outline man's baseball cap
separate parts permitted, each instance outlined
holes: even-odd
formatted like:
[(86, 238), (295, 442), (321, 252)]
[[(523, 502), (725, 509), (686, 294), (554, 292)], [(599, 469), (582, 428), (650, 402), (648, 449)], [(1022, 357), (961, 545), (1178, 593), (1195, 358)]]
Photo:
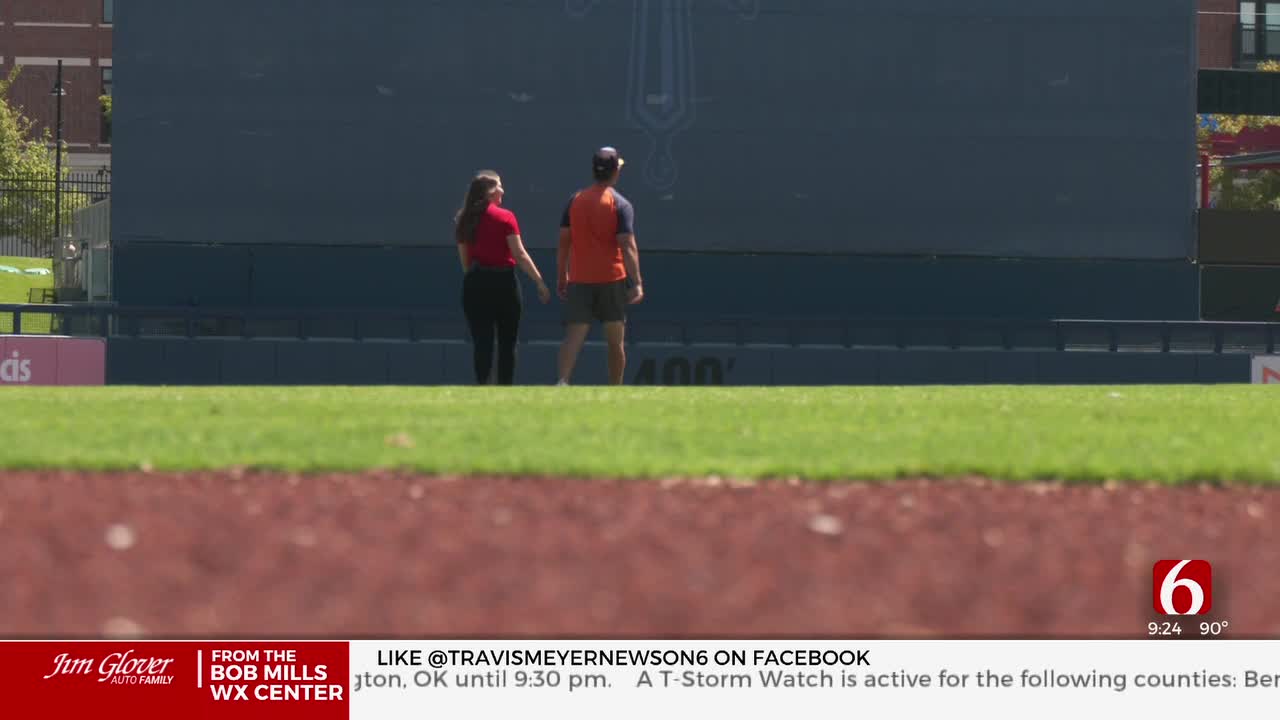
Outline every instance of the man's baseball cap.
[(614, 171), (620, 169), (625, 163), (616, 148), (609, 146), (598, 149), (594, 154), (592, 163), (593, 169), (597, 173)]

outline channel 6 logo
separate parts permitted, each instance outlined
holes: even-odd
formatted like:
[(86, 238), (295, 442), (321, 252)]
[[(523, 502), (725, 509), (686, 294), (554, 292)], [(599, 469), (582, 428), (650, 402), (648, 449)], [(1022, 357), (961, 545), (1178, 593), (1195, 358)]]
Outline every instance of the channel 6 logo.
[(1210, 563), (1204, 560), (1163, 560), (1155, 563), (1153, 570), (1153, 604), (1156, 611), (1164, 615), (1200, 615), (1208, 613), (1212, 606), (1212, 569)]

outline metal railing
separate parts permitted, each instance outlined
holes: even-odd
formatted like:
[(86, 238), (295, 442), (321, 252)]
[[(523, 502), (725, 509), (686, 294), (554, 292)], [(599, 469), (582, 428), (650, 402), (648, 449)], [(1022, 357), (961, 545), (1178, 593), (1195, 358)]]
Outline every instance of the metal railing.
[[(961, 350), (976, 349), (1176, 353), (1191, 352), (1275, 354), (1280, 344), (1280, 323), (1195, 321), (1091, 320), (1080, 319), (1034, 320), (936, 318), (768, 318), (722, 315), (691, 315), (669, 316), (637, 313), (629, 323), (630, 344), (720, 344), (737, 346), (826, 347)], [(338, 309), (263, 309), (183, 307), (122, 307), (108, 303), (78, 304), (0, 304), (0, 315), (12, 315), (13, 334), (22, 334), (23, 323), (33, 316), (52, 316), (51, 324), (69, 335), (105, 337), (148, 337), (334, 340), (466, 341), (465, 325), (454, 311), (385, 311)], [(552, 342), (560, 340), (559, 325), (533, 323), (521, 329), (523, 342)], [(405, 332), (378, 332), (394, 325)]]

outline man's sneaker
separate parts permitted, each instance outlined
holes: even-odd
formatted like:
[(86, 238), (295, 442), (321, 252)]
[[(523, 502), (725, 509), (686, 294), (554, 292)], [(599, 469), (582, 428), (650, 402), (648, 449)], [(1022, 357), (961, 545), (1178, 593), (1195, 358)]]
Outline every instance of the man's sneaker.
[(563, 380), (559, 380), (556, 385), (556, 387), (568, 387), (569, 385), (568, 381)]

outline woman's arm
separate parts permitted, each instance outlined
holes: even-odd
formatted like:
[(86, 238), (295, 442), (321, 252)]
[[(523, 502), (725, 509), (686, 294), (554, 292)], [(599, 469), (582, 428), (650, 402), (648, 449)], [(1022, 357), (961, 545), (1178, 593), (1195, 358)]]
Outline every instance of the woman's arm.
[(464, 274), (469, 270), (470, 266), (469, 249), (466, 243), (458, 243), (457, 246), (462, 269)]
[(545, 303), (549, 297), (549, 292), (543, 279), (538, 269), (524, 246), (520, 235), (516, 234), (508, 236), (507, 240), (512, 256), (516, 261), (519, 267), (537, 284), (537, 288), (540, 299)]

